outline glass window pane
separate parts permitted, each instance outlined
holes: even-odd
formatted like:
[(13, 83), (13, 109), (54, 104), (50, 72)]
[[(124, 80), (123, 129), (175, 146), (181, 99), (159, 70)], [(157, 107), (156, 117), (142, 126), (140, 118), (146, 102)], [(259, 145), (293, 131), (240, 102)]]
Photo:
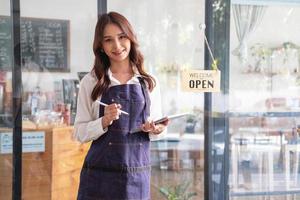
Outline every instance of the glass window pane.
[(92, 69), (94, 57), (92, 47), (94, 28), (97, 18), (97, 0), (85, 2), (79, 0), (47, 1), (29, 0), (31, 1), (21, 1), (21, 34), (23, 99), (23, 171), (22, 198), (27, 199), (76, 199), (78, 187), (80, 171), (89, 144), (82, 145), (73, 138), (73, 126), (76, 109), (77, 95), (79, 84), (79, 72), (88, 72)]
[(204, 23), (204, 1), (194, 0), (183, 1), (175, 0), (169, 0), (161, 1), (155, 0), (150, 2), (146, 1), (136, 0), (128, 2), (124, 2), (112, 0), (108, 2), (108, 11), (116, 11), (126, 16), (132, 25), (137, 35), (141, 50), (145, 58), (145, 66), (149, 72), (157, 78), (162, 96), (161, 101), (163, 115), (167, 115), (185, 112), (191, 113), (186, 117), (170, 121), (165, 139), (151, 142), (152, 175), (151, 178), (151, 199), (162, 199), (166, 197), (165, 189), (169, 188), (168, 192), (174, 191), (176, 187), (182, 188), (187, 187), (187, 190), (182, 192), (177, 198), (182, 199), (184, 195), (196, 193), (195, 199), (203, 199), (204, 183), (203, 173), (204, 163), (203, 109), (204, 107), (203, 93), (193, 93), (183, 92), (180, 87), (180, 72), (185, 69), (204, 69), (204, 41), (203, 33), (199, 28), (199, 24)]
[(230, 177), (230, 199), (239, 199), (269, 198), (274, 199), (299, 199), (299, 134), (300, 110), (299, 87), (300, 29), (299, 25), (300, 11), (299, 2), (295, 1), (291, 4), (287, 4), (283, 1), (278, 5), (275, 0), (270, 3), (256, 4), (251, 1), (249, 5), (232, 4), (231, 11), (231, 17), (230, 94), (230, 143), (231, 154)]
[(12, 87), (11, 68), (11, 64), (13, 57), (11, 38), (11, 32), (12, 28), (10, 12), (10, 1), (5, 0), (1, 0), (0, 3), (1, 7), (0, 8), (0, 195), (2, 200), (8, 200), (12, 198), (12, 145)]

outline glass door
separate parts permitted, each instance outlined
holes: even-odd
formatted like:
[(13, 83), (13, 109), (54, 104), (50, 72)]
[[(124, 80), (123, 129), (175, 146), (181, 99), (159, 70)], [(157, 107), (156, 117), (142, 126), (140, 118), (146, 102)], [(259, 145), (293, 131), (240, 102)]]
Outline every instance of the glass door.
[(300, 1), (282, 1), (278, 0), (268, 1), (242, 1), (234, 0), (231, 5), (230, 50), (230, 110), (229, 114), (230, 146), (230, 179), (229, 183), (230, 189), (229, 193), (230, 199), (240, 200), (249, 199), (287, 199), (292, 200), (300, 198), (299, 160), (300, 146), (299, 139), (300, 129), (300, 102), (299, 95), (300, 83), (300, 28), (299, 24), (300, 14)]
[(22, 96), (23, 136), (23, 148), (22, 199), (34, 200), (63, 199), (77, 199), (80, 172), (89, 144), (80, 144), (73, 136), (73, 124), (76, 111), (77, 95), (80, 79), (93, 68), (93, 55), (92, 46), (94, 29), (97, 19), (97, 0), (85, 2), (78, 0), (70, 0), (56, 1), (50, 0), (44, 1), (32, 0), (30, 1), (21, 1), (21, 50), (22, 80), (23, 92)]
[(203, 30), (199, 30), (199, 24), (204, 23), (204, 1), (200, 0), (190, 0), (186, 1), (172, 0), (160, 1), (156, 0), (152, 1), (146, 1), (136, 0), (128, 2), (114, 1), (107, 1), (108, 11), (116, 11), (121, 13), (128, 18), (136, 32), (138, 40), (140, 43), (140, 48), (145, 58), (145, 65), (148, 71), (157, 78), (160, 88), (162, 98), (157, 100), (161, 102), (163, 115), (170, 115), (185, 112), (190, 113), (186, 117), (170, 121), (167, 132), (166, 137), (158, 141), (152, 141), (151, 146), (152, 173), (151, 180), (151, 199), (204, 199), (204, 129), (203, 125), (204, 101), (204, 97), (203, 93), (190, 93), (181, 91), (180, 82), (180, 72), (185, 69), (204, 69), (204, 43)]
[(10, 5), (10, 1), (5, 0), (1, 0), (0, 3), (1, 4), (0, 11), (0, 197), (4, 199), (12, 199), (12, 179), (13, 175), (12, 156), (12, 128), (13, 124), (12, 119), (12, 82), (11, 73), (12, 69), (11, 65), (13, 57), (12, 46), (12, 36), (11, 32), (12, 30), (12, 26), (10, 12), (11, 7)]
[[(9, 1), (0, 0), (0, 17), (0, 196), (0, 200), (23, 199), (27, 200), (68, 199), (76, 199), (80, 172), (89, 144), (81, 144), (73, 138), (73, 127), (76, 105), (78, 86), (79, 81), (85, 74), (91, 70), (93, 59), (92, 45), (94, 28), (97, 20), (97, 1), (86, 2), (69, 0), (59, 1), (21, 1), (21, 5), (14, 11), (21, 14), (21, 23), (14, 30), (20, 29), (20, 44), (16, 45), (21, 48), (22, 88), (17, 91), (22, 93), (18, 98), (22, 99), (22, 129), (17, 132), (20, 136), (22, 132), (19, 145), (22, 149), (22, 161), (18, 157), (17, 162), (22, 162), (22, 182), (20, 175), (13, 172), (16, 159), (12, 159), (13, 138), (12, 129), (16, 127), (12, 113), (12, 103), (16, 100), (16, 88), (12, 86), (12, 80), (16, 81), (17, 77), (13, 75), (12, 68), (13, 63), (12, 30)], [(17, 190), (18, 194), (11, 190), (15, 185), (20, 186)]]

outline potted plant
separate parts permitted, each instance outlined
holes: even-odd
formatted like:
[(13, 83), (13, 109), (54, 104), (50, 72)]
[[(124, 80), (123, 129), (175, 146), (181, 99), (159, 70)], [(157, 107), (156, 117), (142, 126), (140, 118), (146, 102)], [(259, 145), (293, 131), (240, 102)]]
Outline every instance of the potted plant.
[(192, 198), (192, 197), (197, 195), (197, 193), (195, 192), (188, 192), (187, 190), (190, 184), (191, 183), (187, 181), (172, 187), (161, 187), (159, 190), (161, 194), (166, 198), (164, 199), (171, 200), (188, 200)]

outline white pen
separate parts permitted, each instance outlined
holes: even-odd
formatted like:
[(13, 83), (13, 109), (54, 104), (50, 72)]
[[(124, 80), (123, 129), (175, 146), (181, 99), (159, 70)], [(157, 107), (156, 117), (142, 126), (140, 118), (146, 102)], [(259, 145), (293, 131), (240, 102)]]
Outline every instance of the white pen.
[[(96, 100), (96, 102), (105, 107), (109, 105), (107, 104), (106, 104), (98, 100)], [(122, 110), (119, 111), (124, 114), (128, 115), (130, 114)]]

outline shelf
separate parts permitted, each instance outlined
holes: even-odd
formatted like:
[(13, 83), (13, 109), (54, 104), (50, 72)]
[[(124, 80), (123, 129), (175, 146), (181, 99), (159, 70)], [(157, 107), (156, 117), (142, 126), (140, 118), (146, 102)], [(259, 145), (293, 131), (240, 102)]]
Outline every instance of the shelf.
[(300, 112), (230, 112), (226, 115), (228, 115), (228, 117), (300, 117)]

